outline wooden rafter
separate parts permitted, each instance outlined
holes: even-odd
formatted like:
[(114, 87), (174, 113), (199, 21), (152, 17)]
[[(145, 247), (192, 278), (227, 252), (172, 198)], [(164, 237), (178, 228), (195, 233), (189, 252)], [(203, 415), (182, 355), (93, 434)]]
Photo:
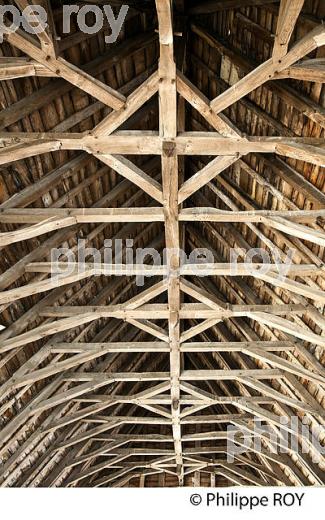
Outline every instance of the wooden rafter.
[(95, 98), (107, 105), (115, 109), (121, 108), (125, 102), (125, 97), (117, 92), (109, 86), (103, 84), (83, 71), (79, 69), (62, 58), (49, 55), (44, 50), (44, 46), (40, 49), (32, 42), (28, 39), (19, 31), (7, 34), (6, 38), (9, 43), (16, 47), (49, 70), (53, 72), (57, 77), (61, 77), (75, 86), (80, 88)]

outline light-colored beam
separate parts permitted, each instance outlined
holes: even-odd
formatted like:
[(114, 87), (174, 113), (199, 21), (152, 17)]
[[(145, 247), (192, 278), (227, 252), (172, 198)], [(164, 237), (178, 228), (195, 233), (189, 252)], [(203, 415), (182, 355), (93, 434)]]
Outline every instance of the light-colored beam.
[(281, 0), (278, 17), (276, 33), (272, 57), (274, 61), (280, 61), (287, 53), (290, 40), (300, 13), (304, 3), (304, 0)]
[[(41, 45), (41, 48), (45, 55), (46, 56), (50, 56), (56, 59), (58, 52), (58, 46), (56, 37), (55, 28), (52, 10), (48, 0), (15, 0), (15, 2), (21, 10), (22, 12), (28, 7), (32, 7), (33, 5), (42, 7), (46, 12), (46, 26), (43, 31), (37, 31), (37, 37)], [(35, 21), (31, 22), (32, 27), (36, 23), (37, 27), (41, 27), (42, 21), (34, 11), (33, 18)]]
[(71, 83), (75, 86), (80, 88), (96, 99), (100, 101), (114, 109), (119, 109), (125, 105), (126, 98), (118, 92), (89, 75), (77, 67), (68, 62), (62, 57), (56, 57), (45, 52), (24, 36), (19, 30), (15, 32), (7, 33), (4, 36), (9, 43), (28, 55), (42, 65), (53, 72), (56, 76), (61, 77)]
[[(98, 275), (113, 276), (143, 276), (147, 277), (158, 276), (164, 277), (168, 275), (168, 269), (164, 266), (155, 267), (146, 265), (99, 264), (95, 266), (87, 263), (79, 266), (78, 262), (69, 265), (63, 262), (54, 263), (48, 262), (30, 263), (26, 268), (26, 272), (50, 273), (55, 277), (39, 282), (34, 282), (21, 287), (0, 292), (0, 304), (9, 303), (33, 294), (38, 294), (59, 287)], [(317, 301), (325, 301), (325, 295), (324, 291), (290, 279), (288, 276), (314, 276), (323, 274), (323, 267), (318, 267), (314, 265), (303, 265), (293, 264), (289, 265), (273, 264), (255, 264), (239, 263), (237, 264), (187, 264), (180, 267), (180, 275), (187, 276), (251, 276), (265, 281), (277, 287), (282, 287)]]
[[(52, 353), (75, 354), (101, 349), (105, 353), (137, 353), (150, 352), (154, 353), (163, 352), (169, 352), (169, 346), (164, 342), (154, 341), (156, 342), (129, 342), (99, 343), (57, 342), (50, 346), (49, 348)], [(188, 352), (239, 352), (243, 349), (253, 349), (262, 353), (267, 352), (273, 352), (292, 351), (296, 348), (295, 344), (289, 341), (253, 341), (249, 342), (198, 342), (184, 343), (180, 346), (183, 353)]]
[[(294, 45), (290, 51), (283, 56), (275, 59), (271, 58), (258, 67), (211, 102), (211, 108), (217, 113), (222, 111), (271, 79), (279, 72), (288, 68), (308, 54), (325, 43), (325, 28), (321, 25), (314, 29)], [(279, 35), (285, 42), (291, 30), (290, 23), (283, 26), (280, 19), (280, 30)], [(293, 11), (295, 15), (297, 10), (291, 10), (291, 6), (299, 6), (299, 2), (288, 0), (284, 0), (282, 4), (287, 6), (287, 11), (294, 20)], [(275, 52), (278, 53), (278, 47)]]
[[(43, 134), (33, 133), (0, 133), (0, 165), (41, 154), (59, 150), (84, 150), (96, 156), (101, 160), (101, 156), (112, 154), (147, 155), (162, 155), (163, 147), (167, 146), (166, 140), (160, 138), (156, 131), (119, 131), (114, 134), (106, 137), (97, 137), (82, 134), (52, 133)], [(325, 152), (322, 138), (253, 137), (241, 138), (227, 138), (213, 132), (180, 132), (177, 137), (171, 138), (171, 142), (176, 144), (175, 153), (179, 155), (194, 155), (229, 156), (237, 154), (244, 155), (250, 153), (261, 153), (272, 154), (276, 153), (283, 156), (305, 161), (320, 166), (325, 166)]]
[(162, 143), (162, 153), (161, 157), (162, 165), (163, 200), (165, 215), (165, 234), (167, 251), (172, 252), (169, 259), (171, 274), (168, 280), (168, 295), (169, 315), (168, 320), (169, 334), (170, 358), (171, 400), (172, 426), (176, 464), (179, 483), (182, 487), (184, 480), (184, 471), (182, 449), (180, 415), (180, 380), (181, 364), (180, 341), (180, 325), (179, 312), (181, 301), (181, 297), (179, 281), (179, 273), (180, 259), (179, 255), (180, 243), (180, 233), (178, 219), (178, 194), (179, 184), (178, 177), (179, 163), (174, 141), (177, 135), (177, 100), (176, 77), (176, 65), (174, 59), (174, 43), (172, 9), (172, 0), (156, 0), (156, 6), (158, 18), (160, 51), (159, 66), (159, 133)]
[(163, 197), (162, 188), (160, 184), (126, 158), (121, 156), (104, 154), (94, 154), (96, 157), (118, 173), (142, 189), (150, 196), (160, 203), (163, 203)]
[(148, 79), (126, 98), (125, 105), (119, 109), (112, 112), (99, 123), (92, 132), (92, 135), (96, 136), (111, 135), (116, 130), (149, 100), (153, 96), (158, 92), (158, 83), (159, 77), (157, 72), (154, 72)]
[[(128, 222), (163, 222), (165, 218), (163, 208), (130, 208), (122, 209), (118, 208), (90, 209), (34, 209), (0, 210), (0, 223), (33, 223), (31, 227), (24, 227), (15, 231), (0, 233), (0, 246), (6, 245), (40, 236), (49, 232), (67, 228), (79, 224)], [(225, 212), (212, 208), (192, 208), (179, 211), (179, 222), (216, 222), (261, 223), (290, 235), (324, 246), (325, 242), (325, 233), (296, 223), (297, 221), (310, 223), (325, 216), (325, 210), (303, 211), (270, 211), (266, 210), (241, 212)], [(145, 191), (158, 201), (162, 203), (162, 191), (160, 185), (139, 169), (133, 168), (132, 170), (124, 171), (123, 175), (139, 186), (141, 185)], [(201, 187), (196, 181), (195, 176), (184, 184), (179, 193), (179, 202), (183, 201)], [(203, 182), (210, 182), (206, 178)], [(203, 173), (202, 169), (199, 174)]]
[[(0, 206), (0, 223), (35, 224), (40, 224), (45, 220), (51, 218), (64, 219), (70, 217), (75, 218), (79, 224), (103, 223), (134, 222), (148, 222), (155, 221), (159, 222), (164, 220), (163, 209), (159, 207), (127, 208), (22, 208), (10, 209), (5, 205), (2, 209)], [(289, 221), (300, 223), (310, 223), (314, 222), (319, 218), (325, 219), (325, 209), (309, 210), (262, 210), (240, 211), (226, 211), (208, 207), (195, 207), (180, 210), (179, 216), (179, 220), (183, 222), (191, 222), (195, 221), (202, 222), (209, 221), (207, 222), (259, 223), (268, 222), (263, 219), (283, 218)]]
[(56, 75), (44, 66), (40, 64), (36, 61), (29, 58), (16, 58), (0, 57), (0, 80), (11, 80), (19, 78), (36, 76), (41, 77), (52, 77)]
[(301, 81), (308, 81), (320, 83), (325, 83), (325, 58), (317, 58), (315, 59), (307, 59), (300, 62), (285, 70), (280, 73), (276, 74), (276, 79), (295, 79)]

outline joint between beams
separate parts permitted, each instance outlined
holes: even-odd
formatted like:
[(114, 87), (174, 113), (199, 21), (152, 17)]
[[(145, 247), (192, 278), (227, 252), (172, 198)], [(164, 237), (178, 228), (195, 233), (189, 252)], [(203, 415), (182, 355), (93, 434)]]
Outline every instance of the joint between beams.
[(176, 151), (176, 141), (164, 140), (162, 142), (162, 150), (163, 154), (167, 157), (171, 157), (175, 155)]

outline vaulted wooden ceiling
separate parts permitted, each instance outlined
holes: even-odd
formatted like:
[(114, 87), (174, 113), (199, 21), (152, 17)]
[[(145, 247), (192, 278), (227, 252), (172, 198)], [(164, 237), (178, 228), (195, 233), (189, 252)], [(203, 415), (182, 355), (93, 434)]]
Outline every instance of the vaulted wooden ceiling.
[[(320, 447), (307, 432), (324, 426), (325, 281), (324, 277), (325, 157), (325, 51), (325, 3), (321, 0), (128, 1), (130, 8), (117, 43), (106, 45), (107, 24), (98, 34), (82, 34), (74, 21), (72, 34), (62, 34), (62, 4), (41, 0), (49, 15), (49, 29), (32, 38), (21, 30), (5, 35), (0, 58), (0, 247), (0, 417), (0, 485), (18, 487), (43, 486), (137, 486), (324, 485), (324, 461)], [(51, 277), (51, 249), (65, 248), (77, 254), (80, 242), (103, 253), (108, 241), (121, 240), (123, 254), (113, 259), (120, 272), (87, 263), (84, 273), (77, 266), (54, 286)], [(171, 249), (169, 276), (164, 265), (155, 268), (147, 257), (145, 286), (136, 285), (137, 265), (126, 265), (127, 240), (133, 240), (133, 248)], [(261, 450), (253, 442), (229, 463), (226, 447), (231, 437), (230, 425), (260, 441)], [(214, 260), (205, 266), (204, 276), (197, 276), (197, 264), (184, 265), (176, 252), (180, 247), (188, 255), (199, 247), (210, 250)], [(254, 248), (271, 258), (266, 270), (259, 262), (247, 268), (243, 262)], [(268, 436), (253, 429), (259, 421), (277, 434), (278, 453), (272, 453)], [(294, 435), (299, 449), (284, 445), (281, 432)], [(295, 256), (280, 279), (276, 264), (288, 262), (292, 250)], [(17, 0), (14, 4), (23, 10), (31, 1)], [(237, 270), (230, 264), (237, 249)], [(68, 259), (68, 251), (62, 250), (62, 264)], [(235, 442), (239, 448), (246, 440), (240, 436)], [(119, 10), (120, 1), (108, 2)], [(286, 425), (283, 418), (295, 419)]]

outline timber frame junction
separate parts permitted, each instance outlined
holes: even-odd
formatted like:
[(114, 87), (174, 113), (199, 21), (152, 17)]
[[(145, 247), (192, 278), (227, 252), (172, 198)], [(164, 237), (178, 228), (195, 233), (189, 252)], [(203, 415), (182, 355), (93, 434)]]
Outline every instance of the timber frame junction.
[[(325, 46), (324, 2), (316, 0), (131, 1), (125, 24), (116, 44), (107, 47), (104, 42), (105, 26), (99, 34), (83, 34), (76, 28), (69, 36), (61, 37), (60, 2), (17, 0), (12, 3), (22, 10), (30, 4), (44, 5), (49, 15), (48, 28), (34, 37), (20, 30), (5, 35), (0, 58), (0, 257), (0, 485), (17, 487), (230, 486), (323, 485), (325, 481), (323, 449), (325, 414), (324, 406), (325, 288), (325, 138)], [(118, 275), (87, 263), (85, 271), (76, 268), (54, 286), (51, 279), (51, 249), (63, 247), (78, 253), (78, 239), (101, 252), (106, 240), (122, 240), (123, 248), (130, 238), (136, 247), (173, 250), (167, 278), (165, 266), (148, 265), (144, 288), (136, 285), (137, 265), (126, 265), (124, 251), (118, 264)], [(178, 249), (189, 253), (198, 248), (211, 251), (214, 261), (205, 265), (205, 276), (196, 276), (196, 264), (182, 265)], [(247, 268), (244, 260), (251, 250), (265, 251), (270, 259), (266, 270), (261, 260)], [(284, 276), (279, 277), (277, 259), (284, 264), (293, 250), (293, 259)], [(270, 437), (256, 426), (268, 427), (276, 438), (277, 453), (270, 449)], [(229, 462), (229, 443), (236, 428), (234, 461)], [(285, 442), (286, 435), (295, 438), (297, 449)], [(237, 252), (237, 271), (231, 263), (233, 251)], [(118, 10), (124, 2), (107, 2)]]

